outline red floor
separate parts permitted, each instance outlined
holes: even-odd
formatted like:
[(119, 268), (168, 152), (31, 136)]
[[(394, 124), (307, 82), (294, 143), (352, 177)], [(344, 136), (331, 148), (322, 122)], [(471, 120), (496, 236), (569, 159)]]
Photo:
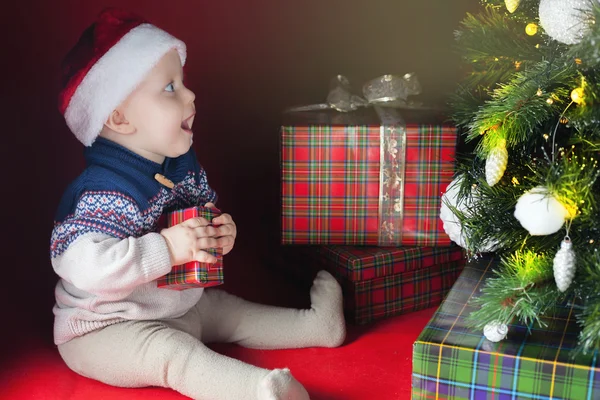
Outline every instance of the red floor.
[[(305, 385), (313, 400), (369, 400), (410, 399), (412, 344), (432, 314), (435, 309), (428, 309), (408, 315), (396, 317), (365, 327), (350, 327), (346, 343), (338, 349), (314, 349), (263, 351), (246, 349), (233, 345), (213, 346), (217, 351), (265, 368), (288, 366), (297, 379)], [(116, 388), (76, 375), (65, 366), (54, 347), (32, 337), (22, 345), (17, 357), (2, 366), (0, 374), (0, 399), (88, 400), (103, 399), (120, 400), (182, 399), (187, 398), (171, 390), (159, 388), (133, 389)]]
[[(235, 345), (214, 345), (214, 350), (264, 368), (289, 367), (296, 378), (305, 385), (313, 400), (367, 400), (410, 399), (412, 345), (436, 308), (421, 311), (385, 320), (366, 326), (349, 326), (348, 336), (343, 346), (335, 349), (312, 348), (306, 349), (269, 351), (245, 349)], [(17, 338), (2, 341), (3, 349), (0, 353), (0, 399), (89, 400), (103, 399), (118, 400), (184, 399), (185, 397), (171, 390), (159, 388), (131, 389), (115, 388), (77, 375), (69, 370), (61, 360), (47, 333), (35, 333), (35, 329), (28, 329), (26, 322)], [(247, 272), (236, 270), (236, 281), (245, 283), (236, 288), (230, 286), (228, 290), (251, 300), (287, 306), (304, 307), (308, 300), (308, 287), (271, 271), (258, 271), (255, 267)], [(16, 325), (16, 320), (5, 315), (3, 327), (9, 321)], [(262, 285), (270, 290), (257, 290)]]

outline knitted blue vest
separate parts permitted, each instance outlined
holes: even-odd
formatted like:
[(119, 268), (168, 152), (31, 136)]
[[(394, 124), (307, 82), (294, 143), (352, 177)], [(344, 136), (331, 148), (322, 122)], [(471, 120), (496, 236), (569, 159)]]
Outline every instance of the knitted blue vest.
[[(198, 163), (193, 149), (178, 158), (167, 158), (162, 165), (144, 158), (109, 140), (99, 137), (92, 146), (85, 148), (86, 170), (67, 187), (58, 208), (51, 243), (51, 256), (55, 257), (63, 253), (73, 241), (83, 234), (91, 232), (104, 233), (117, 238), (138, 237), (158, 229), (158, 221), (163, 212), (199, 205), (203, 205), (207, 202), (216, 202), (218, 196), (208, 184), (205, 171)], [(160, 184), (154, 177), (158, 172), (173, 182), (176, 186), (171, 189)]]

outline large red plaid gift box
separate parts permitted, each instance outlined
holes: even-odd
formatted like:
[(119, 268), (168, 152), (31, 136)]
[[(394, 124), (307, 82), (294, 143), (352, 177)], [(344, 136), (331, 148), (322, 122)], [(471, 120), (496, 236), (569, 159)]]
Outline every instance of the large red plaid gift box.
[[(208, 287), (219, 285), (223, 283), (223, 254), (221, 248), (205, 250), (217, 258), (217, 262), (213, 264), (195, 261), (173, 267), (171, 272), (157, 280), (157, 287), (175, 290), (183, 290), (191, 288)], [(167, 222), (169, 227), (176, 225), (186, 220), (197, 217), (204, 217), (209, 221), (221, 214), (215, 209), (198, 206), (172, 212), (167, 214)]]
[(298, 280), (305, 282), (313, 278), (318, 270), (325, 269), (334, 275), (343, 288), (345, 313), (348, 322), (361, 325), (383, 318), (410, 312), (440, 304), (446, 294), (451, 288), (466, 262), (466, 258), (462, 249), (456, 246), (448, 247), (424, 247), (387, 248), (372, 246), (351, 246), (331, 245), (329, 246), (293, 246), (282, 249), (278, 268), (292, 275)]
[(441, 123), (439, 119), (427, 112), (404, 111), (394, 114), (387, 110), (384, 119), (373, 108), (346, 113), (331, 111), (286, 113), (281, 131), (282, 244), (332, 244), (398, 246), (449, 246), (452, 240), (445, 234), (439, 215), (442, 194), (453, 177), (457, 131), (455, 127)]

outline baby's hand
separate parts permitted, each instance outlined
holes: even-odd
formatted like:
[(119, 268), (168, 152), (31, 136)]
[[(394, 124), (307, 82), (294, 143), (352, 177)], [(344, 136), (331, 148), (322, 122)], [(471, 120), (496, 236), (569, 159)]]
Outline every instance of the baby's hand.
[[(223, 255), (228, 254), (232, 249), (234, 245), (235, 240), (237, 233), (236, 225), (231, 216), (227, 213), (223, 213), (217, 217), (213, 218), (212, 223), (219, 228), (219, 238), (226, 238), (231, 241), (229, 245), (223, 246)], [(211, 208), (217, 208), (213, 203), (206, 203), (204, 207)]]
[(215, 263), (217, 258), (204, 250), (212, 248), (223, 248), (232, 246), (234, 239), (230, 236), (222, 234), (228, 230), (221, 227), (212, 226), (205, 218), (197, 217), (182, 222), (169, 228), (164, 229), (160, 232), (166, 241), (170, 252), (172, 265), (180, 265), (192, 261)]

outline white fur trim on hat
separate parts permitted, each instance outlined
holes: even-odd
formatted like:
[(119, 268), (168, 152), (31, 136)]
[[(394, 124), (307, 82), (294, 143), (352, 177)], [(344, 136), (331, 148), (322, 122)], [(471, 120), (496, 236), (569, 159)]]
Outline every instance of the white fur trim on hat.
[(104, 54), (91, 68), (77, 88), (70, 101), (65, 113), (65, 118), (68, 126), (78, 139), (86, 146), (91, 146), (101, 131), (111, 112), (123, 102), (135, 89), (150, 71), (170, 49), (176, 49), (180, 57), (182, 66), (186, 63), (186, 47), (184, 43), (156, 26), (149, 24), (142, 24), (132, 29)]

